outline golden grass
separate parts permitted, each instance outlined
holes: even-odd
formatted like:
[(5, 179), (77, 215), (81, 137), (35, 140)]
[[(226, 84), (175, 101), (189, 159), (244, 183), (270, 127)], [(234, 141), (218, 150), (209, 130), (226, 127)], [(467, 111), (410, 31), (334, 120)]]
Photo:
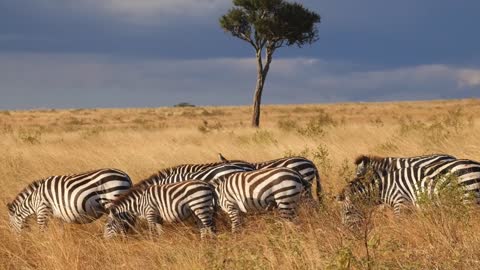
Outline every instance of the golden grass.
[[(274, 106), (264, 106), (261, 130), (249, 129), (250, 107), (234, 107), (68, 110), (0, 111), (0, 171), (1, 179), (0, 200), (4, 203), (10, 200), (29, 182), (49, 175), (73, 173), (103, 167), (113, 167), (125, 170), (136, 182), (163, 167), (184, 163), (216, 161), (218, 151), (229, 158), (257, 161), (275, 158), (290, 154), (303, 154), (315, 161), (320, 170), (324, 187), (330, 197), (339, 191), (353, 171), (353, 160), (359, 154), (403, 156), (443, 152), (462, 158), (480, 160), (480, 99), (446, 101)], [(324, 208), (316, 210), (303, 206), (295, 224), (281, 221), (274, 215), (246, 216), (244, 231), (234, 236), (229, 231), (229, 223), (223, 219), (219, 223), (219, 239), (202, 242), (196, 229), (191, 226), (166, 226), (166, 234), (152, 240), (148, 235), (137, 234), (125, 239), (106, 241), (101, 238), (104, 219), (88, 225), (69, 225), (51, 219), (47, 232), (40, 233), (33, 222), (31, 228), (18, 237), (9, 230), (6, 207), (0, 207), (0, 269), (97, 269), (106, 267), (114, 269), (283, 269), (361, 269), (367, 267), (365, 240), (342, 226), (336, 204), (328, 197)], [(430, 210), (394, 218), (389, 209), (375, 211), (374, 228), (367, 238), (373, 268), (390, 269), (475, 269), (480, 267), (480, 218), (476, 209), (471, 209), (459, 220), (454, 213), (448, 212), (438, 215)]]

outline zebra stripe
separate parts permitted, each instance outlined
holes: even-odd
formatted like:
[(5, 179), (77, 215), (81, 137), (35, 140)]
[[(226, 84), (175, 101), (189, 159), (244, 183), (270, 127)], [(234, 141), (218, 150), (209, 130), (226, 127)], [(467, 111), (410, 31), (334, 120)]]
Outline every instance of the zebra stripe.
[[(254, 163), (251, 163), (256, 170), (271, 168), (288, 168), (293, 170), (297, 172), (307, 181), (312, 183), (315, 178), (316, 186), (316, 194), (317, 198), (321, 198), (322, 188), (320, 182), (320, 178), (318, 170), (314, 163), (312, 161), (300, 156), (293, 157), (287, 157), (271, 160)], [(234, 162), (227, 160), (220, 152), (219, 154), (220, 159), (224, 162)]]
[(433, 164), (425, 167), (413, 167), (403, 168), (383, 173), (376, 171), (370, 179), (357, 178), (350, 182), (342, 191), (338, 199), (343, 202), (342, 218), (344, 223), (351, 224), (357, 222), (359, 214), (356, 205), (356, 201), (352, 196), (359, 196), (359, 199), (366, 200), (375, 204), (386, 204), (391, 206), (397, 215), (401, 208), (407, 204), (412, 204), (417, 207), (419, 198), (422, 194), (434, 199), (445, 186), (449, 185), (450, 176), (454, 176), (459, 186), (463, 188), (465, 193), (465, 200), (473, 196), (478, 205), (480, 202), (480, 163), (469, 160), (452, 160)]
[(65, 175), (53, 176), (33, 182), (18, 194), (12, 202), (7, 204), (9, 211), (10, 223), (15, 230), (20, 232), (24, 226), (26, 219), (32, 215), (36, 215), (37, 223), (43, 231), (46, 226), (48, 217), (50, 213), (68, 223), (88, 223), (99, 218), (104, 213), (109, 205), (116, 197), (125, 192), (132, 186), (132, 182), (127, 174), (117, 169), (101, 169), (97, 170), (73, 175)]
[(194, 180), (189, 180), (184, 182), (162, 185), (152, 185), (145, 189), (139, 187), (131, 189), (130, 191), (113, 202), (113, 206), (109, 209), (110, 213), (106, 224), (104, 228), (104, 238), (110, 238), (117, 234), (125, 234), (132, 225), (136, 216), (147, 220), (151, 233), (153, 233), (155, 228), (157, 232), (162, 232), (162, 222), (178, 222), (183, 221), (193, 215), (197, 221), (201, 224), (201, 234), (202, 238), (207, 234), (213, 234), (213, 230), (214, 198), (215, 194), (212, 188), (209, 184), (202, 181)]
[(356, 170), (356, 175), (361, 176), (366, 174), (368, 169), (370, 168), (376, 171), (380, 171), (380, 173), (410, 167), (422, 167), (431, 165), (439, 162), (455, 160), (456, 158), (450, 155), (442, 154), (431, 154), (429, 155), (418, 156), (410, 157), (386, 157), (368, 156), (362, 155), (356, 158), (355, 162), (354, 162), (357, 167)]
[(194, 164), (183, 164), (168, 168), (161, 171), (163, 173), (164, 177), (168, 177), (172, 174), (181, 174), (194, 173), (205, 170), (215, 168), (219, 166), (226, 165), (231, 165), (244, 168), (246, 170), (253, 170), (255, 169), (254, 165), (244, 161), (238, 160), (233, 160), (231, 161), (224, 161), (212, 163)]
[(233, 173), (246, 171), (251, 170), (251, 165), (250, 167), (244, 166), (238, 166), (234, 164), (224, 163), (219, 163), (218, 165), (212, 166), (207, 166), (207, 168), (199, 171), (189, 172), (189, 171), (193, 170), (191, 167), (199, 168), (197, 163), (191, 166), (187, 165), (182, 165), (162, 170), (157, 173), (152, 175), (136, 184), (135, 183), (135, 187), (140, 187), (145, 188), (151, 185), (162, 184), (168, 184), (180, 182), (188, 180), (199, 180), (207, 182), (211, 181), (212, 179), (228, 175)]
[(269, 168), (255, 171), (235, 173), (212, 181), (218, 198), (218, 202), (221, 207), (230, 217), (232, 224), (232, 231), (236, 232), (241, 224), (240, 212), (263, 212), (274, 208), (278, 208), (281, 216), (285, 218), (293, 218), (295, 215), (295, 210), (303, 191), (310, 188), (310, 184), (304, 180), (302, 176), (295, 171), (287, 168)]

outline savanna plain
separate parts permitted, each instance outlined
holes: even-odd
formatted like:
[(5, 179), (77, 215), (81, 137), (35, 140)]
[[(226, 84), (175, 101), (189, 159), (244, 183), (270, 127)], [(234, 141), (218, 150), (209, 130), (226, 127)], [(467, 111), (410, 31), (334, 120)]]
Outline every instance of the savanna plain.
[(64, 224), (51, 218), (47, 232), (40, 232), (32, 219), (29, 228), (17, 236), (10, 230), (5, 206), (0, 207), (0, 269), (303, 269), (480, 269), (480, 212), (476, 207), (457, 203), (427, 206), (420, 211), (407, 212), (396, 218), (389, 208), (378, 208), (373, 212), (368, 229), (358, 231), (342, 226), (339, 206), (333, 198), (354, 174), (353, 160), (360, 154), (387, 156), (409, 156), (433, 153), (446, 153), (459, 157), (480, 161), (480, 99), (410, 102), (264, 106), (260, 129), (249, 128), (250, 107), (223, 107), (49, 110), (19, 111), (0, 111), (0, 200), (4, 205), (31, 181), (51, 175), (75, 173), (103, 167), (117, 168), (126, 171), (136, 183), (160, 169), (180, 164), (215, 162), (220, 151), (226, 158), (259, 161), (294, 155), (301, 155), (313, 160), (319, 169), (325, 193), (321, 206), (304, 205), (300, 207), (298, 218), (291, 223), (281, 220), (275, 213), (244, 218), (243, 230), (235, 235), (230, 232), (228, 219), (221, 214), (217, 223), (218, 238), (202, 241), (193, 223), (166, 225), (164, 235), (151, 238), (142, 227), (128, 237), (105, 241), (101, 236), (105, 217), (87, 225)]

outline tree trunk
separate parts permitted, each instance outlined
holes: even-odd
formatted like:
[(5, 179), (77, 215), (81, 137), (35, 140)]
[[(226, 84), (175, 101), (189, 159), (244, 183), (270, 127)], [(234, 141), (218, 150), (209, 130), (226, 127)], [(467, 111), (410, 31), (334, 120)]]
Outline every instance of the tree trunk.
[(252, 127), (259, 127), (260, 119), (260, 112), (261, 100), (263, 88), (263, 79), (261, 74), (259, 74), (257, 80), (256, 88), (255, 90), (253, 103), (253, 112), (252, 123)]
[(265, 82), (269, 69), (270, 64), (272, 60), (273, 50), (267, 48), (266, 53), (266, 62), (264, 67), (262, 61), (261, 51), (257, 51), (256, 58), (257, 56), (257, 79), (255, 91), (254, 93), (253, 104), (252, 127), (258, 128), (260, 123), (260, 116), (261, 110), (260, 112), (262, 94)]

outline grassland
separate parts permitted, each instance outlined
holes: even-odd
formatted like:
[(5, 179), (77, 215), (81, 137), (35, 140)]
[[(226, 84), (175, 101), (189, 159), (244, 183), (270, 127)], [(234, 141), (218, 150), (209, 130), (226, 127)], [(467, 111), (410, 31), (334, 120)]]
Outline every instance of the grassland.
[(374, 269), (480, 269), (480, 213), (476, 208), (458, 207), (431, 208), (395, 217), (387, 207), (374, 212), (371, 229), (365, 235), (351, 231), (341, 225), (338, 207), (332, 198), (352, 175), (354, 156), (367, 153), (381, 155), (404, 156), (438, 152), (445, 152), (459, 157), (480, 160), (480, 99), (446, 101), (315, 105), (265, 106), (262, 117), (262, 129), (249, 128), (250, 107), (236, 107), (64, 110), (0, 111), (0, 200), (3, 204), (12, 199), (28, 182), (50, 175), (73, 173), (103, 167), (113, 167), (125, 170), (136, 182), (162, 168), (182, 163), (216, 161), (218, 151), (230, 158), (257, 161), (298, 154), (311, 158), (318, 166), (327, 195), (324, 208), (301, 207), (298, 219), (293, 224), (281, 221), (273, 215), (247, 217), (244, 231), (232, 236), (225, 220), (219, 221), (219, 234), (217, 240), (201, 242), (196, 229), (189, 225), (166, 226), (166, 233), (157, 239), (138, 234), (125, 239), (106, 241), (101, 238), (103, 219), (89, 225), (66, 225), (52, 219), (47, 233), (40, 233), (35, 225), (18, 237), (9, 230), (6, 207), (0, 207), (0, 269), (173, 269), (364, 269), (369, 265)]

